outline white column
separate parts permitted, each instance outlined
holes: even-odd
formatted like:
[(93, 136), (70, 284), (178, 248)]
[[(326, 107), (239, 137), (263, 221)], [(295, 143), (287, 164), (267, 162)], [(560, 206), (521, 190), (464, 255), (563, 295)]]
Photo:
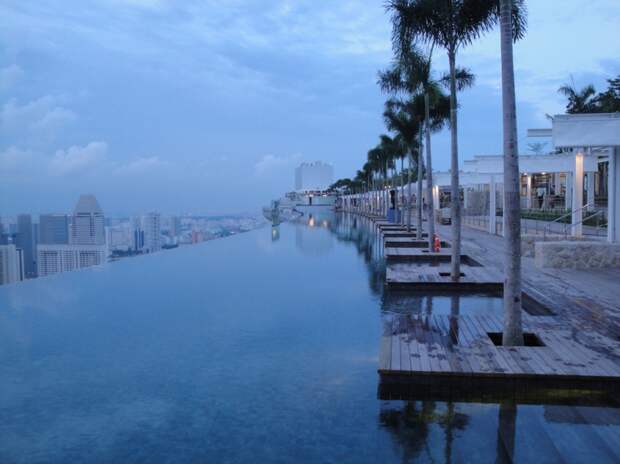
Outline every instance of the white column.
[(582, 236), (582, 231), (583, 227), (582, 221), (583, 213), (582, 209), (583, 205), (583, 180), (584, 176), (583, 165), (583, 151), (577, 151), (575, 155), (575, 162), (573, 175), (572, 192), (572, 235), (578, 237)]
[(586, 203), (589, 205), (594, 205), (595, 199), (594, 192), (595, 194), (595, 173), (593, 172), (587, 172), (586, 174), (587, 186), (587, 198)]
[(573, 177), (573, 173), (571, 172), (567, 172), (566, 174), (565, 195), (565, 209), (570, 210), (575, 208), (572, 208), (572, 197)]
[(489, 217), (489, 233), (496, 234), (496, 185), (494, 176), (491, 176), (490, 182), (490, 186)]
[(505, 191), (504, 184), (502, 184), (502, 234), (500, 235), (505, 236), (506, 230), (506, 210), (505, 195)]
[(526, 203), (526, 208), (531, 210), (532, 206), (532, 177), (529, 173), (527, 176), (526, 174), (526, 196), (527, 194)]
[(440, 208), (439, 197), (439, 187), (438, 185), (434, 185), (432, 190), (433, 192), (433, 203), (434, 207), (436, 210)]
[(616, 147), (611, 149), (609, 153), (608, 182), (608, 242), (615, 242), (619, 241), (618, 232), (620, 229), (620, 214), (617, 213), (620, 208), (620, 203), (618, 200), (618, 192), (620, 180), (620, 164), (617, 159), (620, 155), (620, 148)]

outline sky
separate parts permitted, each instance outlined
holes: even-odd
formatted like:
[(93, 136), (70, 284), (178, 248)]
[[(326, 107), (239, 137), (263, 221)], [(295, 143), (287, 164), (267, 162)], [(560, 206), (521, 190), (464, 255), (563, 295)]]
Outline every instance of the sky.
[[(386, 97), (376, 84), (378, 70), (386, 68), (392, 59), (390, 22), (382, 1), (339, 0), (0, 0), (0, 216), (71, 211), (81, 193), (95, 193), (106, 214), (119, 215), (156, 211), (166, 214), (213, 214), (253, 212), (293, 188), (294, 167), (303, 161), (322, 160), (334, 164), (336, 177), (352, 177), (385, 129), (381, 113)], [(565, 102), (556, 89), (571, 80), (579, 87), (592, 83), (602, 91), (606, 79), (620, 74), (620, 42), (617, 35), (620, 12), (619, 0), (530, 0), (528, 35), (514, 47), (520, 152), (528, 152), (527, 128), (549, 127), (545, 115), (563, 113)], [(460, 52), (456, 62), (476, 74), (476, 86), (460, 94), (459, 145), (461, 161), (477, 155), (502, 153), (499, 34), (496, 30)], [(449, 168), (449, 135), (447, 131), (433, 136), (434, 167), (443, 171)], [(438, 73), (448, 68), (444, 50), (437, 49), (433, 64)]]

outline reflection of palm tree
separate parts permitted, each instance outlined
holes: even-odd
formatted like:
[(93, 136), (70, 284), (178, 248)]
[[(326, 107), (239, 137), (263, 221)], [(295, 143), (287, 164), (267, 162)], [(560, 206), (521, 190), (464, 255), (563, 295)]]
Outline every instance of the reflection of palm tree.
[(459, 330), (460, 300), (460, 297), (457, 295), (453, 295), (451, 298), (450, 323), (450, 335), (452, 344), (456, 345), (458, 344)]
[(425, 449), (430, 455), (429, 438), (432, 424), (436, 424), (446, 431), (446, 448), (444, 452), (446, 456), (451, 456), (452, 443), (455, 430), (464, 430), (469, 423), (469, 417), (457, 411), (451, 403), (447, 403), (445, 412), (438, 411), (437, 403), (430, 401), (407, 401), (401, 409), (382, 408), (379, 419), (381, 424), (393, 433), (393, 438), (403, 451), (403, 462), (409, 462), (420, 456), (421, 452)]
[(335, 235), (337, 240), (343, 242), (348, 242), (354, 244), (359, 254), (363, 257), (369, 272), (369, 286), (374, 294), (381, 294), (385, 280), (385, 263), (377, 251), (379, 244), (377, 240), (377, 234), (374, 232), (372, 222), (368, 219), (355, 216), (351, 216), (351, 226), (339, 230), (340, 219), (336, 219), (333, 224), (329, 229)]
[(517, 410), (517, 406), (515, 402), (511, 401), (500, 403), (497, 434), (496, 455), (496, 463), (513, 463), (515, 444)]

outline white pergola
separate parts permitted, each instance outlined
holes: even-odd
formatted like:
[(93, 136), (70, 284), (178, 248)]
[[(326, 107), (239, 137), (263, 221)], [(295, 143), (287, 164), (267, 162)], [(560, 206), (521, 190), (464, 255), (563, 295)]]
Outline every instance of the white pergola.
[[(620, 242), (620, 113), (605, 113), (603, 114), (590, 114), (558, 115), (553, 118), (552, 133), (554, 145), (558, 148), (573, 149), (577, 155), (576, 162), (577, 168), (584, 169), (579, 166), (579, 154), (583, 159), (595, 149), (606, 149), (608, 153), (609, 166), (608, 173), (608, 242)], [(579, 194), (573, 193), (573, 197), (578, 200), (582, 190), (579, 188)], [(582, 204), (582, 199), (573, 204)]]
[[(594, 174), (598, 171), (599, 155), (606, 153), (609, 161), (608, 178), (608, 242), (620, 242), (620, 113), (600, 114), (557, 115), (553, 119), (552, 129), (535, 129), (528, 131), (528, 135), (536, 137), (552, 137), (555, 148), (563, 151), (559, 153), (535, 155), (519, 155), (519, 170), (527, 179), (527, 201), (531, 203), (531, 173), (566, 173), (566, 206), (572, 210), (572, 234), (578, 236), (582, 235), (582, 221), (584, 205), (594, 205)], [(497, 184), (503, 184), (503, 155), (477, 155), (473, 159), (465, 161), (459, 174), (460, 186), (489, 185), (490, 195), (489, 230), (494, 232), (496, 224), (495, 209)], [(433, 203), (439, 206), (439, 189), (449, 187), (451, 183), (450, 171), (434, 171), (433, 176)], [(586, 203), (583, 197), (584, 177), (588, 183)], [(414, 194), (417, 190), (417, 183), (412, 183), (411, 189)], [(364, 197), (362, 195), (350, 195), (348, 199)], [(426, 193), (426, 180), (423, 184), (424, 196)], [(405, 185), (402, 191), (407, 192), (409, 186)]]

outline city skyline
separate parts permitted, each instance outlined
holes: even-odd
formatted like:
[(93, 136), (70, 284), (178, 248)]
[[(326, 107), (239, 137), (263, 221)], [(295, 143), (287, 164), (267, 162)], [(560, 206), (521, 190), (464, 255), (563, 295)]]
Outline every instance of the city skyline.
[[(157, 209), (164, 214), (183, 212), (214, 214), (254, 211), (294, 185), (290, 173), (299, 162), (320, 159), (334, 164), (336, 178), (352, 176), (383, 128), (381, 110), (385, 97), (376, 84), (377, 72), (391, 64), (390, 25), (382, 3), (343, 2), (322, 4), (276, 2), (221, 4), (214, 2), (185, 2), (181, 5), (164, 0), (98, 0), (86, 6), (79, 2), (2, 2), (0, 12), (7, 21), (0, 35), (0, 136), (0, 214), (13, 216), (23, 211), (56, 212), (83, 191), (92, 191), (111, 214), (130, 214)], [(618, 41), (601, 42), (614, 33), (618, 2), (601, 0), (590, 3), (585, 11), (577, 0), (558, 5), (551, 2), (531, 2), (528, 35), (515, 46), (519, 132), (522, 138), (527, 128), (546, 126), (545, 114), (563, 112), (565, 102), (557, 87), (573, 79), (578, 88), (591, 82), (602, 91), (606, 80), (620, 72)], [(498, 31), (494, 31), (459, 55), (459, 64), (470, 68), (477, 78), (475, 87), (461, 94), (461, 136), (462, 159), (501, 152)], [(446, 131), (435, 137), (436, 169), (448, 168), (449, 135)], [(437, 70), (447, 70), (444, 53), (436, 53)]]

